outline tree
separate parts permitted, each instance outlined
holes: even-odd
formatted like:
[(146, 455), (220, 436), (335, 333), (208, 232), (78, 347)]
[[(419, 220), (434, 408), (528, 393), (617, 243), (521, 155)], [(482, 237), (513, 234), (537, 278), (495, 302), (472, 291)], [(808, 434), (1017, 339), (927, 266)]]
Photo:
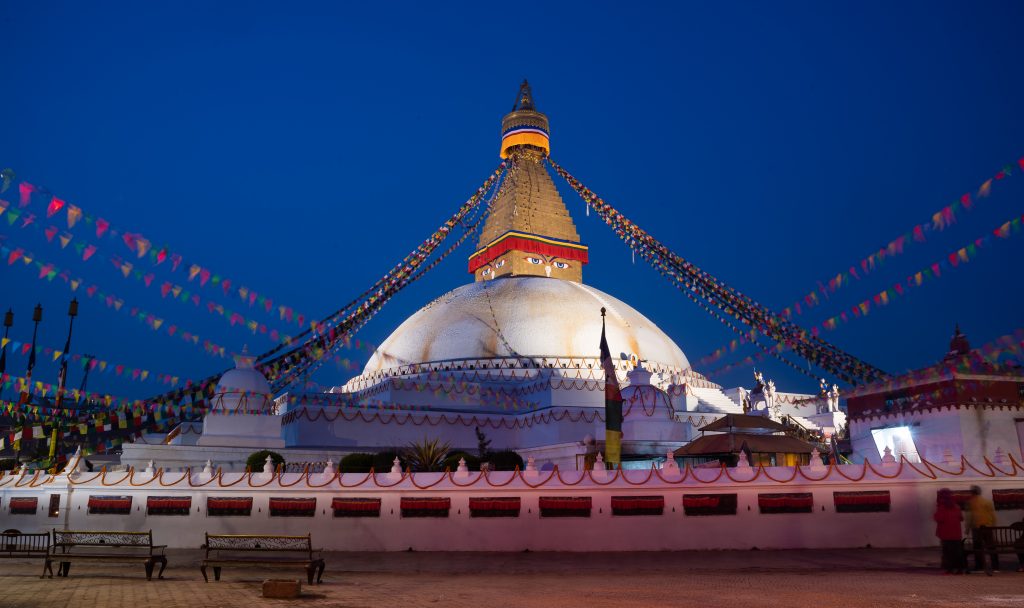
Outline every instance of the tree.
[(429, 440), (425, 438), (421, 441), (408, 444), (403, 454), (403, 459), (414, 472), (439, 471), (451, 446), (450, 442), (442, 442), (438, 439)]
[(481, 461), (485, 461), (490, 453), (489, 448), (491, 440), (487, 439), (485, 433), (481, 431), (479, 427), (475, 427), (475, 432), (478, 442), (478, 455)]
[(249, 471), (258, 472), (263, 470), (267, 457), (269, 456), (275, 469), (281, 467), (285, 464), (285, 460), (279, 453), (268, 450), (260, 450), (250, 455), (246, 461), (246, 465)]
[(524, 464), (522, 457), (516, 452), (512, 450), (501, 450), (490, 454), (489, 469), (496, 471), (511, 471), (518, 467), (522, 471)]

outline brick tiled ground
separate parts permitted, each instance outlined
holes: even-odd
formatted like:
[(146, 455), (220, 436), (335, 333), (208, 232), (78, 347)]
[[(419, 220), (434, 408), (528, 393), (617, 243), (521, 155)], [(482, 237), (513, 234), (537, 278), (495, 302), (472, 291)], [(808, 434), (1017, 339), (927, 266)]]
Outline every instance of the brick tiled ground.
[(204, 583), (198, 569), (198, 551), (171, 551), (164, 580), (146, 583), (141, 566), (115, 565), (105, 567), (74, 565), (71, 578), (38, 579), (42, 561), (0, 560), (0, 605), (7, 608), (50, 607), (88, 608), (157, 606), (163, 608), (297, 606), (368, 607), (397, 606), (491, 607), (561, 607), (700, 606), (704, 608), (750, 606), (874, 607), (879, 606), (1024, 606), (1024, 574), (1015, 573), (1016, 559), (1009, 559), (997, 575), (943, 576), (936, 570), (937, 550), (868, 550), (832, 551), (746, 551), (600, 554), (557, 554), (329, 553), (324, 585), (305, 587), (301, 600), (265, 600), (260, 597), (260, 582), (267, 577), (281, 578), (283, 572), (226, 570), (220, 583)]

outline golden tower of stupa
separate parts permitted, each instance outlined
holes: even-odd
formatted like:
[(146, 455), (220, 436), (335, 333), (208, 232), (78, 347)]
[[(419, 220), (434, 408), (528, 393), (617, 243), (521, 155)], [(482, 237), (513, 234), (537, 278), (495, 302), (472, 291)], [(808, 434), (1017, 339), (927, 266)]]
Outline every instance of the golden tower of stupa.
[(536, 110), (528, 82), (523, 81), (513, 110), (503, 118), (500, 156), (512, 162), (506, 180), (492, 206), (481, 233), (477, 250), (469, 257), (469, 270), (478, 282), (505, 276), (537, 276), (582, 282), (582, 266), (588, 262), (588, 248), (581, 243), (573, 222), (543, 163), (550, 150), (549, 122), (547, 116)]

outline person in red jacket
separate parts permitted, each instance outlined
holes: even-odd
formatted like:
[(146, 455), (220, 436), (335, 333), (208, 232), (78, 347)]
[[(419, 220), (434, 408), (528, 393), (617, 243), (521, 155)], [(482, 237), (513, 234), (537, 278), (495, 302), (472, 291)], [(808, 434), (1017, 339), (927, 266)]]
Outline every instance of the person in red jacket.
[(963, 552), (962, 535), (961, 531), (963, 516), (960, 508), (953, 499), (951, 491), (946, 488), (938, 490), (936, 510), (933, 517), (936, 522), (936, 535), (940, 540), (942, 551), (942, 566), (947, 574), (962, 574), (965, 569), (965, 557)]

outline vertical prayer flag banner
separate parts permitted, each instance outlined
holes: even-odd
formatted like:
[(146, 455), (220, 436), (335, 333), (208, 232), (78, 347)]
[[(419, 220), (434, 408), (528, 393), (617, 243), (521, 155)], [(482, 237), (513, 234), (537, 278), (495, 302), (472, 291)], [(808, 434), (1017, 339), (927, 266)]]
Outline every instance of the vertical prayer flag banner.
[(605, 318), (606, 310), (601, 308), (602, 328), (600, 343), (600, 358), (605, 377), (605, 419), (606, 423), (605, 438), (605, 462), (612, 464), (621, 464), (621, 456), (622, 426), (623, 418), (623, 400), (606, 337), (605, 326)]

